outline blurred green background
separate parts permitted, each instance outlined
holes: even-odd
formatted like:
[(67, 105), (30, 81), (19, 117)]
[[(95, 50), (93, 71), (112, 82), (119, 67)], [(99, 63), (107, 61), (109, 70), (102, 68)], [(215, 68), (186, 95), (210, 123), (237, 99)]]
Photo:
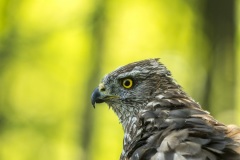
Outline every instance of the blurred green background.
[(119, 159), (122, 146), (123, 131), (113, 111), (109, 110), (106, 104), (97, 105), (95, 110), (91, 107), (90, 100), (91, 93), (104, 75), (122, 65), (142, 59), (159, 57), (164, 64), (172, 71), (174, 77), (182, 86), (187, 93), (202, 104), (203, 108), (209, 110), (220, 122), (240, 124), (240, 64), (240, 1), (213, 0), (209, 1), (205, 0), (185, 1), (133, 0), (127, 1), (91, 0), (0, 0), (0, 160), (109, 160)]

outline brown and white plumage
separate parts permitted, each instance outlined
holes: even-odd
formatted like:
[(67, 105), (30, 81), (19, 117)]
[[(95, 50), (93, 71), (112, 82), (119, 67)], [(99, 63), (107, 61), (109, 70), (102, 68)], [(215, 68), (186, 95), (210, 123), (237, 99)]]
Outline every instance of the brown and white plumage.
[(166, 67), (155, 59), (150, 59), (129, 64), (119, 68), (105, 76), (99, 86), (94, 91), (91, 98), (93, 106), (97, 103), (106, 102), (112, 108), (119, 118), (124, 130), (124, 139), (123, 150), (120, 159), (123, 160), (240, 160), (240, 128), (232, 125), (227, 126), (215, 120), (208, 112), (203, 110), (199, 104), (186, 94), (178, 84), (174, 81)]

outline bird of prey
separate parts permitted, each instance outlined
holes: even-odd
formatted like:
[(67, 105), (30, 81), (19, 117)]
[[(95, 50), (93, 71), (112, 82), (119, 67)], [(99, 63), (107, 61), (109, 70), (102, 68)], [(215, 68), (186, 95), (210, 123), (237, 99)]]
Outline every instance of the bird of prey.
[(240, 160), (240, 128), (234, 125), (224, 125), (216, 120), (206, 111), (202, 109), (200, 105), (184, 92), (180, 85), (173, 79), (169, 70), (157, 59), (149, 59), (132, 63), (119, 68), (105, 76), (97, 88), (93, 92), (91, 98), (92, 105), (95, 107), (95, 103), (100, 103), (105, 102), (110, 106), (117, 115), (122, 125), (124, 130), (123, 149), (119, 160)]

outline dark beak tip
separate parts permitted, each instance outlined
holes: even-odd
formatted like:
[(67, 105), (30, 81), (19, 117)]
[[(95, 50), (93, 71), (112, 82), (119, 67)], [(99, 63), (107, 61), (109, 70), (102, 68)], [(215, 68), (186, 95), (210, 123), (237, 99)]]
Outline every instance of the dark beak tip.
[(100, 100), (101, 93), (100, 93), (98, 88), (99, 87), (95, 88), (91, 96), (91, 103), (94, 108), (95, 108), (95, 103), (101, 103), (105, 101), (101, 99)]
[(94, 108), (95, 108), (96, 98), (96, 89), (97, 89), (99, 88), (95, 88), (91, 96), (91, 103), (93, 107)]
[(94, 109), (95, 107), (95, 100), (92, 99), (92, 96), (91, 98), (91, 103), (93, 107)]
[(96, 102), (92, 100), (91, 99), (91, 103), (94, 109), (95, 109), (95, 106)]

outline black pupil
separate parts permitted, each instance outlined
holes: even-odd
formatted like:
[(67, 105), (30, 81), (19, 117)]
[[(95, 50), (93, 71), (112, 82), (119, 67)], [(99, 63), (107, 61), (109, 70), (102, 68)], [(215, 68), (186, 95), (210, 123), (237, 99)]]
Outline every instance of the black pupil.
[(131, 81), (128, 80), (124, 81), (124, 85), (127, 86), (131, 85), (130, 84), (130, 82)]

